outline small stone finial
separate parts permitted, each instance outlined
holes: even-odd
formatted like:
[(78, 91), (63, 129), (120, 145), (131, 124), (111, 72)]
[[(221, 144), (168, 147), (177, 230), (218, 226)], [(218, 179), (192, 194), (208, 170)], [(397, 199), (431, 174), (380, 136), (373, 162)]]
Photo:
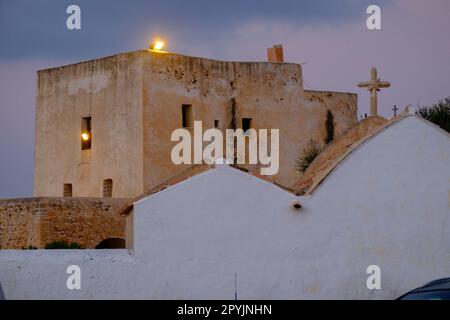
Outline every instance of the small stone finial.
[(411, 115), (415, 114), (415, 108), (411, 105), (410, 104), (406, 106), (404, 110), (404, 114), (408, 114)]

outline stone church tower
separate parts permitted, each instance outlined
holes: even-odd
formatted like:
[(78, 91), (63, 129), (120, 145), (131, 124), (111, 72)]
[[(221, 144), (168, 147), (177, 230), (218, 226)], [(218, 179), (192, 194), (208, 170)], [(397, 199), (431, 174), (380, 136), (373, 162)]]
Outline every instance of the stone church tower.
[(170, 156), (172, 147), (177, 143), (170, 140), (172, 130), (182, 127), (190, 128), (194, 120), (203, 120), (203, 130), (216, 127), (223, 131), (228, 128), (280, 129), (280, 171), (271, 179), (284, 186), (290, 187), (300, 175), (295, 168), (295, 162), (300, 152), (312, 138), (323, 142), (327, 137), (326, 124), (327, 114), (333, 114), (335, 138), (357, 122), (357, 98), (356, 94), (304, 90), (301, 65), (282, 62), (282, 53), (277, 45), (276, 53), (268, 52), (273, 62), (227, 62), (145, 50), (130, 52), (56, 68), (38, 71), (37, 85), (34, 196), (113, 197), (134, 197), (186, 168), (172, 163)]

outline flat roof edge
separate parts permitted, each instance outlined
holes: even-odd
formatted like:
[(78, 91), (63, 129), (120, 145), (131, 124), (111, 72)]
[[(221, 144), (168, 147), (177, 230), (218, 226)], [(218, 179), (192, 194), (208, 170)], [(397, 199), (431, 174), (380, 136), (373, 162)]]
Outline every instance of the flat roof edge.
[(177, 53), (169, 52), (163, 52), (159, 53), (146, 49), (141, 49), (137, 50), (124, 52), (92, 59), (76, 62), (54, 67), (49, 68), (41, 69), (36, 72), (44, 72), (71, 67), (77, 65), (91, 63), (95, 61), (110, 59), (115, 57), (127, 55), (144, 54), (152, 54), (157, 55), (161, 54), (165, 55), (176, 56), (192, 59), (204, 60), (209, 61), (221, 63), (249, 64), (255, 64), (278, 65), (293, 65), (301, 67), (300, 63), (284, 62), (279, 62), (257, 61), (235, 61), (221, 60), (202, 57), (186, 55)]
[(325, 90), (310, 90), (304, 89), (304, 92), (318, 93), (331, 94), (346, 94), (358, 96), (358, 93), (352, 92), (341, 91)]

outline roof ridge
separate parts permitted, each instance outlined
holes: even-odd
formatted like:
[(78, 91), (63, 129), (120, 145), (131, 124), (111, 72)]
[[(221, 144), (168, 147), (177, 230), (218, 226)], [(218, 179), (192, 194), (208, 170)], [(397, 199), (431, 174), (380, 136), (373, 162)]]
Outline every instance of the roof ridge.
[(378, 115), (374, 115), (360, 121), (346, 131), (331, 143), (326, 146), (322, 151), (312, 162), (308, 168), (300, 178), (294, 183), (293, 188), (297, 195), (311, 194), (325, 179), (342, 160), (356, 148), (370, 137), (374, 135), (388, 125), (390, 121)]
[(157, 185), (153, 186), (137, 196), (128, 201), (125, 205), (121, 207), (118, 211), (120, 215), (124, 215), (128, 213), (131, 209), (134, 203), (142, 199), (165, 189), (173, 185), (177, 184), (201, 173), (205, 172), (214, 167), (214, 165), (208, 165), (203, 163), (201, 164), (196, 164), (192, 165), (185, 169), (180, 171)]

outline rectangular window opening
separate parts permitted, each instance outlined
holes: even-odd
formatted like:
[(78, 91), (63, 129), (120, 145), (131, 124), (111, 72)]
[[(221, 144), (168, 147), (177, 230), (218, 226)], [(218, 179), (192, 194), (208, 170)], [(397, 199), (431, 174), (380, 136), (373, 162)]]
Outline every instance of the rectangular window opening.
[(182, 126), (185, 128), (189, 128), (193, 127), (193, 120), (192, 105), (183, 104), (182, 107)]
[(103, 197), (106, 198), (111, 198), (112, 196), (113, 187), (113, 183), (112, 179), (105, 179), (103, 182)]
[(243, 129), (244, 133), (247, 133), (247, 129), (248, 131), (251, 127), (252, 123), (252, 119), (250, 118), (242, 118), (242, 131)]
[(64, 183), (63, 196), (66, 197), (72, 197), (72, 184), (68, 183), (66, 183), (65, 185)]
[(219, 128), (219, 120), (214, 120), (214, 126), (215, 128)]
[(91, 117), (83, 117), (81, 121), (81, 148), (82, 150), (86, 150), (91, 149), (92, 141), (92, 136)]

